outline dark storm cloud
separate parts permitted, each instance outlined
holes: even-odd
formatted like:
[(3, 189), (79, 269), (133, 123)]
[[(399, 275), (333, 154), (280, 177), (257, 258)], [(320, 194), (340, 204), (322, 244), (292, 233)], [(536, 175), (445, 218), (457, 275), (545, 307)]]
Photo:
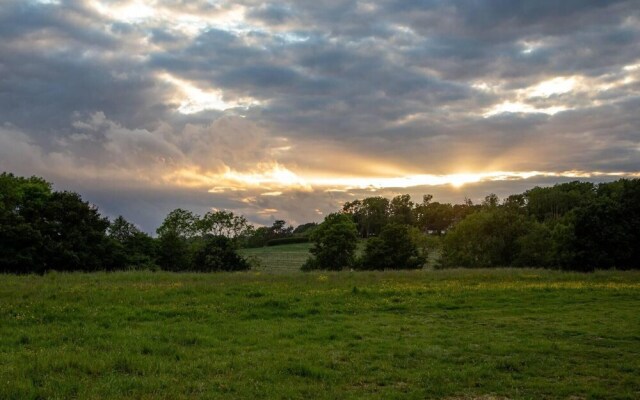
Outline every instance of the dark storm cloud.
[[(118, 202), (118, 196), (157, 199), (158, 213), (182, 199), (197, 208), (213, 203), (245, 211), (263, 223), (287, 208), (296, 219), (313, 218), (346, 198), (301, 191), (261, 197), (259, 193), (205, 193), (165, 177), (181, 170), (180, 180), (212, 180), (210, 174), (225, 171), (253, 171), (255, 165), (280, 163), (291, 167), (335, 170), (337, 164), (353, 165), (333, 159), (338, 148), (343, 157), (363, 158), (415, 173), (449, 173), (458, 169), (640, 171), (640, 9), (636, 1), (584, 1), (444, 0), (358, 2), (339, 0), (318, 2), (272, 1), (209, 2), (205, 1), (160, 1), (150, 8), (127, 1), (47, 1), (5, 0), (0, 8), (0, 162), (1, 169), (44, 174), (81, 189), (113, 209), (126, 214), (148, 203)], [(154, 189), (154, 195), (145, 196), (121, 183), (130, 179)], [(92, 185), (91, 173), (113, 178), (111, 185)], [(565, 89), (537, 85), (559, 77)], [(184, 197), (170, 195), (171, 190), (184, 190)], [(151, 226), (156, 211), (143, 218)], [(106, 193), (117, 188), (119, 195)]]

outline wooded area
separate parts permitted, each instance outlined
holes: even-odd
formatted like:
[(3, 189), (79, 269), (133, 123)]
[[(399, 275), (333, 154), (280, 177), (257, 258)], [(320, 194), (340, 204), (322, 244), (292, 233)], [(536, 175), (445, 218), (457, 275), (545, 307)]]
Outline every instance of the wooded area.
[[(382, 197), (373, 197), (347, 202), (339, 212), (328, 215), (321, 224), (307, 223), (294, 228), (282, 220), (275, 221), (271, 227), (253, 227), (246, 218), (229, 211), (213, 211), (200, 216), (184, 209), (177, 209), (169, 213), (157, 231), (157, 237), (152, 237), (121, 217), (111, 221), (76, 193), (54, 191), (50, 183), (39, 177), (26, 178), (3, 172), (0, 176), (0, 271), (11, 273), (43, 273), (50, 270), (65, 271), (85, 271), (158, 268), (171, 271), (230, 271), (251, 269), (251, 263), (236, 252), (239, 247), (254, 247), (312, 241), (311, 256), (302, 269), (413, 269), (422, 267), (429, 252), (437, 250), (441, 255), (438, 267), (537, 267), (584, 271), (599, 269), (638, 269), (640, 262), (640, 179), (622, 179), (608, 183), (570, 182), (548, 187), (536, 187), (523, 193), (509, 196), (502, 201), (494, 194), (488, 195), (480, 205), (467, 199), (461, 204), (439, 203), (426, 194), (420, 203), (414, 203), (409, 195), (399, 195), (390, 200)], [(363, 256), (355, 257), (357, 240), (367, 239)]]

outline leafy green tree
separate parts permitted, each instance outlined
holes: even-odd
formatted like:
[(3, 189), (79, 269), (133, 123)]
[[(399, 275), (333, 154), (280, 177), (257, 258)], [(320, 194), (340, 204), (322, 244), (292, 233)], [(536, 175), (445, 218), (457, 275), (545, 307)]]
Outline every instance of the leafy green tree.
[(429, 202), (424, 202), (421, 204), (416, 206), (414, 211), (415, 215), (416, 225), (424, 232), (431, 232), (439, 235), (450, 227), (454, 221), (453, 207), (449, 203)]
[(482, 206), (478, 205), (474, 205), (471, 199), (465, 198), (464, 203), (460, 204), (455, 204), (452, 208), (452, 221), (451, 225), (454, 225), (459, 222), (465, 218), (469, 215), (480, 210)]
[(282, 220), (275, 220), (271, 227), (269, 229), (269, 239), (277, 239), (291, 236), (293, 231), (293, 226), (286, 226), (286, 221)]
[(365, 238), (379, 234), (380, 230), (389, 222), (389, 207), (390, 203), (388, 199), (378, 196), (345, 203), (343, 207), (343, 212), (352, 216), (353, 221), (357, 224), (357, 228), (361, 237)]
[(179, 208), (169, 213), (161, 225), (156, 231), (159, 237), (165, 236), (170, 233), (186, 239), (192, 238), (198, 234), (198, 229), (199, 217), (190, 211)]
[(496, 194), (492, 193), (488, 195), (487, 195), (482, 203), (482, 206), (486, 208), (495, 208), (499, 206), (499, 198)]
[(174, 231), (168, 231), (158, 238), (157, 263), (163, 270), (172, 271), (188, 271), (191, 267), (192, 257), (190, 244), (186, 238), (179, 235)]
[(47, 182), (40, 178), (34, 177), (29, 178), (17, 177), (9, 173), (1, 173), (0, 178), (0, 272), (23, 273), (36, 272), (40, 273), (46, 271), (45, 255), (42, 250), (44, 246), (44, 238), (35, 223), (41, 219), (42, 210), (52, 194), (51, 185)]
[(422, 267), (426, 261), (426, 257), (420, 254), (416, 245), (410, 235), (408, 226), (395, 223), (389, 223), (381, 231), (379, 236), (368, 239), (362, 259), (358, 263), (360, 269), (374, 270), (395, 269), (418, 269)]
[(310, 237), (314, 245), (310, 251), (312, 255), (302, 267), (303, 270), (320, 269), (339, 270), (353, 266), (356, 247), (357, 247), (358, 233), (356, 226), (349, 215), (338, 213), (333, 213), (328, 215), (325, 219), (313, 232)]
[(540, 221), (560, 218), (567, 213), (573, 210), (584, 206), (592, 202), (595, 197), (595, 193), (594, 184), (587, 182), (583, 182), (575, 181), (573, 182), (558, 184), (547, 188), (536, 187), (527, 191), (523, 194), (527, 205), (526, 207), (529, 214), (534, 216)]
[(414, 226), (408, 228), (409, 238), (414, 244), (418, 250), (420, 255), (427, 258), (430, 252), (439, 247), (440, 241), (440, 237), (432, 235), (428, 235), (420, 229)]
[(245, 247), (261, 247), (267, 245), (268, 242), (279, 239), (288, 238), (293, 235), (293, 226), (286, 226), (286, 221), (282, 220), (275, 220), (271, 227), (262, 227), (256, 228), (250, 227), (243, 236), (241, 245)]
[(4, 172), (0, 177), (0, 271), (19, 273), (42, 273), (49, 270), (70, 271), (77, 270), (88, 271), (123, 268), (123, 260), (118, 256), (117, 245), (105, 235), (109, 224), (108, 220), (100, 215), (96, 208), (83, 201), (78, 194), (70, 192), (53, 192), (49, 183), (42, 179), (34, 177), (28, 178), (17, 177)]
[(599, 185), (597, 189), (597, 198), (588, 205), (575, 209), (575, 234), (573, 246), (576, 252), (575, 264), (572, 269), (586, 270), (614, 268), (625, 269), (640, 269), (640, 179), (629, 180), (623, 179), (613, 183)]
[(177, 209), (170, 212), (157, 230), (158, 238), (158, 264), (162, 269), (172, 271), (185, 271), (191, 268), (192, 255), (190, 241), (198, 234), (198, 225), (199, 217), (192, 212), (182, 209)]
[(253, 228), (248, 222), (244, 216), (237, 216), (231, 211), (219, 211), (207, 212), (204, 216), (195, 222), (196, 230), (200, 236), (208, 235), (219, 236), (224, 236), (233, 239), (247, 236), (252, 233)]
[(117, 251), (121, 251), (126, 264), (129, 267), (135, 268), (154, 267), (157, 249), (155, 240), (147, 234), (141, 231), (133, 224), (129, 222), (120, 215), (110, 225), (108, 231), (109, 236), (118, 243)]
[(261, 247), (265, 246), (270, 239), (271, 234), (270, 233), (270, 229), (267, 227), (258, 227), (249, 234), (243, 241), (243, 246), (249, 248)]
[(528, 232), (530, 222), (527, 217), (519, 213), (515, 213), (496, 207), (489, 206), (481, 211), (471, 214), (448, 231), (443, 242), (443, 248), (442, 265), (450, 267), (500, 267), (511, 266), (518, 253), (518, 247), (517, 240)]
[(296, 236), (309, 236), (318, 225), (318, 224), (314, 222), (310, 222), (308, 223), (302, 224), (297, 227), (293, 230), (293, 235)]
[(399, 195), (393, 198), (389, 204), (389, 220), (396, 223), (408, 225), (414, 225), (414, 213), (413, 211), (414, 205), (409, 194), (405, 194), (403, 195)]
[(219, 235), (206, 235), (196, 242), (196, 247), (194, 253), (193, 262), (190, 270), (201, 272), (235, 271), (250, 270), (250, 264), (242, 257), (237, 254), (233, 240), (225, 236)]
[(101, 216), (96, 208), (83, 201), (78, 193), (68, 192), (54, 192), (42, 209), (42, 218), (35, 223), (36, 228), (42, 235), (44, 244), (43, 251), (45, 262), (45, 270), (51, 269), (61, 271), (84, 270), (82, 271), (111, 270), (124, 268), (124, 261), (119, 257), (115, 257), (118, 253), (114, 251), (113, 241), (109, 240), (106, 234), (109, 223), (108, 219)]
[(534, 221), (526, 224), (527, 232), (516, 239), (516, 254), (513, 260), (512, 265), (519, 267), (551, 267), (557, 264), (555, 262), (554, 245), (552, 233), (549, 227), (545, 224)]
[(503, 206), (513, 212), (517, 212), (524, 211), (527, 205), (527, 200), (524, 194), (515, 194), (507, 197), (503, 202)]

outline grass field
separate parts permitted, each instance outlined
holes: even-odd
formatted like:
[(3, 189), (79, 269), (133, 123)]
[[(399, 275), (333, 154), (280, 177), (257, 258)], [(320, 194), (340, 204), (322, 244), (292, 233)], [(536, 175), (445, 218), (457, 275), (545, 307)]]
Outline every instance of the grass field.
[(249, 273), (187, 274), (136, 272), (81, 274), (51, 274), (43, 276), (0, 276), (0, 399), (73, 398), (168, 398), (289, 398), (395, 398), (640, 399), (640, 274), (636, 272), (600, 272), (586, 275), (534, 270), (453, 270), (439, 271), (284, 274)]
[[(300, 268), (309, 257), (309, 250), (313, 245), (310, 243), (301, 243), (299, 244), (294, 244), (256, 248), (244, 249), (240, 249), (240, 254), (250, 259), (259, 261), (253, 271), (275, 273), (288, 273), (300, 271)], [(435, 250), (429, 254), (426, 269), (432, 268), (437, 262), (439, 257), (439, 251)], [(360, 240), (355, 254), (360, 257), (366, 245), (366, 240)]]
[(258, 264), (254, 267), (254, 271), (275, 273), (282, 273), (299, 272), (300, 268), (309, 257), (309, 250), (313, 245), (310, 243), (301, 243), (295, 244), (245, 249), (241, 249), (240, 254), (246, 258), (257, 260)]

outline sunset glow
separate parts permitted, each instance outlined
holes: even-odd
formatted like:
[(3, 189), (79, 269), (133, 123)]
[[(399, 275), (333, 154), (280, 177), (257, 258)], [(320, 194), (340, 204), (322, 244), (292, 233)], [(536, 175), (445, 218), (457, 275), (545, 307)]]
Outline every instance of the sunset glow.
[(365, 196), (391, 197), (403, 192), (417, 199), (428, 192), (440, 201), (482, 200), (489, 192), (501, 196), (575, 179), (603, 182), (622, 177), (637, 177), (640, 170), (640, 91), (639, 10), (632, 3), (587, 2), (559, 6), (550, 2), (514, 2), (507, 7), (498, 2), (333, 2), (325, 8), (310, 2), (270, 0), (265, 2), (130, 0), (79, 0), (70, 3), (56, 0), (6, 0), (0, 8), (0, 169), (20, 174), (43, 176), (63, 189), (82, 190), (109, 215), (135, 215), (144, 228), (152, 231), (170, 208), (235, 210), (261, 225), (276, 217), (293, 222), (317, 221), (346, 201)]
[(582, 179), (600, 177), (640, 177), (640, 173), (610, 172), (564, 171), (560, 172), (534, 171), (519, 172), (511, 171), (501, 171), (477, 173), (459, 173), (442, 175), (422, 174), (393, 177), (367, 176), (358, 176), (330, 177), (303, 173), (297, 174), (279, 164), (271, 166), (262, 166), (263, 170), (259, 172), (239, 172), (230, 170), (220, 174), (207, 174), (201, 175), (192, 171), (183, 171), (170, 175), (167, 179), (179, 184), (201, 186), (217, 184), (208, 191), (216, 193), (262, 189), (271, 191), (261, 193), (261, 196), (281, 196), (287, 191), (312, 191), (316, 189), (334, 191), (357, 189), (405, 188), (439, 186), (450, 186), (456, 188), (460, 188), (468, 184), (483, 182), (524, 180), (534, 177), (549, 177)]

